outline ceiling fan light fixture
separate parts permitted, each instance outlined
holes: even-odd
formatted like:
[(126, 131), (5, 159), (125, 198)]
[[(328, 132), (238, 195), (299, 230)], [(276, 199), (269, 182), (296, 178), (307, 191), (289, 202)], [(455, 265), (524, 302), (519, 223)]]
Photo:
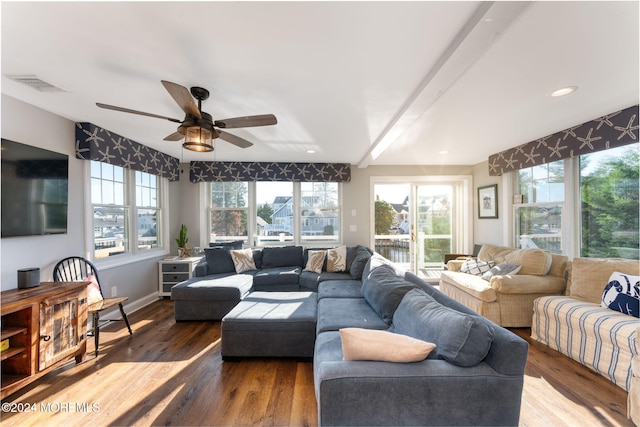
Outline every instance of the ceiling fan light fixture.
[(185, 133), (185, 140), (183, 144), (183, 148), (197, 152), (209, 152), (214, 150), (212, 142), (212, 132), (204, 127), (197, 126), (187, 127)]

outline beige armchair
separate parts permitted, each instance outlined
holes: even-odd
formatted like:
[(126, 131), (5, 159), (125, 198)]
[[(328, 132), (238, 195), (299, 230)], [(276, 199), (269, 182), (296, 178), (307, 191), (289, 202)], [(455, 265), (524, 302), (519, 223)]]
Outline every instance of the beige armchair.
[(537, 249), (517, 249), (484, 244), (477, 256), (478, 261), (493, 261), (497, 264), (506, 263), (521, 265), (521, 270), (516, 275), (495, 275), (488, 281), (479, 276), (458, 271), (465, 260), (450, 260), (447, 265), (448, 271), (442, 272), (439, 285), (442, 292), (503, 327), (530, 327), (532, 322), (533, 302), (538, 297), (548, 295), (561, 295), (565, 288), (564, 274), (568, 257)]

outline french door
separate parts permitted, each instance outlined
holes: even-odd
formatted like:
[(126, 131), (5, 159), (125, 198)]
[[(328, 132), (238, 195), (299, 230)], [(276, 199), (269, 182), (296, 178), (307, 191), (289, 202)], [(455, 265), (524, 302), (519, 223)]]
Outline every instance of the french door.
[(423, 177), (408, 179), (380, 178), (372, 182), (374, 227), (372, 227), (374, 247), (384, 256), (422, 277), (431, 277), (430, 271), (442, 271), (444, 264), (444, 254), (468, 251), (471, 245), (471, 176), (444, 177)]

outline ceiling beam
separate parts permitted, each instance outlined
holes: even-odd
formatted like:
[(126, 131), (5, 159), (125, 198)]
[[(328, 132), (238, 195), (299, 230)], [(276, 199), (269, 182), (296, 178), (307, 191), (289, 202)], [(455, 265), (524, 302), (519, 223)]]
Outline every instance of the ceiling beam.
[(409, 98), (404, 103), (375, 140), (358, 164), (358, 168), (366, 168), (374, 161), (408, 128), (436, 103), (435, 102), (483, 55), (512, 23), (530, 6), (533, 2), (500, 2), (482, 2), (434, 65), (425, 76)]

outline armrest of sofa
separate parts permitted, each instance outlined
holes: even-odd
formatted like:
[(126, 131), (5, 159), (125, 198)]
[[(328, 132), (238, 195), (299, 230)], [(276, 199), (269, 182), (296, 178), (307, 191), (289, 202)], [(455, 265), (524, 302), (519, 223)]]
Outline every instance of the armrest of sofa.
[(196, 265), (194, 269), (193, 276), (196, 277), (203, 277), (207, 275), (207, 262), (206, 257), (203, 257)]
[(488, 284), (498, 293), (520, 294), (561, 294), (565, 288), (565, 282), (563, 278), (549, 275), (544, 276), (528, 275), (507, 275), (503, 276), (493, 276)]
[(463, 259), (457, 259), (449, 260), (446, 265), (447, 266), (447, 270), (456, 272), (460, 270), (466, 259), (467, 258)]

